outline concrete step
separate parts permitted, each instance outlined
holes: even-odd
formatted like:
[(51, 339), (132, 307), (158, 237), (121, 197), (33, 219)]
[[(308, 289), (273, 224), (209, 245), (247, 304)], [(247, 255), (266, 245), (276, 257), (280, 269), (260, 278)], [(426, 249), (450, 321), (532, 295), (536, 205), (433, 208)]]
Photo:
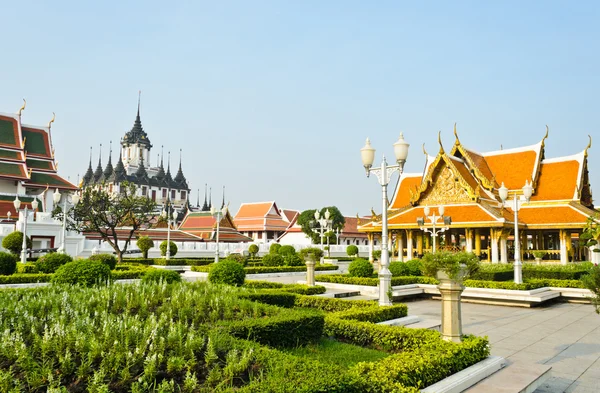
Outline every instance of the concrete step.
[(421, 318), (417, 316), (406, 316), (406, 317), (394, 319), (386, 321), (381, 322), (377, 323), (383, 325), (396, 326), (407, 326), (413, 324), (415, 324), (421, 321)]
[(440, 320), (432, 319), (421, 319), (420, 321), (412, 324), (407, 325), (406, 327), (411, 328), (430, 329), (439, 331), (441, 327), (441, 322)]
[(506, 361), (503, 357), (491, 356), (482, 361), (444, 379), (420, 391), (423, 393), (459, 393), (465, 391), (479, 382), (499, 371), (505, 366)]
[(358, 296), (345, 297), (341, 299), (346, 300), (368, 300), (377, 301), (378, 299), (378, 297), (377, 296), (367, 295), (356, 295)]
[(360, 291), (356, 291), (334, 290), (327, 290), (327, 292), (323, 294), (317, 295), (315, 296), (330, 298), (344, 298), (351, 297), (360, 296)]
[(532, 364), (520, 362), (513, 362), (464, 392), (469, 393), (532, 393), (546, 381), (550, 376), (551, 366), (539, 364)]

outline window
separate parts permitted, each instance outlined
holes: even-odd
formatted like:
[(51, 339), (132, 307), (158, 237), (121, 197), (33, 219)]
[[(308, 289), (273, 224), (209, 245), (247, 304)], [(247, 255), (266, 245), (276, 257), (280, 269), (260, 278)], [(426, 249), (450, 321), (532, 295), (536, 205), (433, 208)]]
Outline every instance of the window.
[(167, 189), (162, 189), (162, 197), (163, 199), (167, 197)]
[(185, 200), (186, 198), (186, 191), (181, 191), (180, 194), (182, 200)]
[(174, 200), (176, 196), (176, 190), (171, 190), (171, 199)]
[(142, 186), (142, 196), (146, 196), (147, 194), (147, 188), (146, 186)]
[(152, 190), (152, 194), (151, 192), (152, 197), (152, 201), (156, 201), (156, 190)]
[(350, 240), (347, 240), (346, 243), (348, 245), (350, 245)]
[(257, 239), (262, 239), (262, 232), (258, 232), (257, 235)]

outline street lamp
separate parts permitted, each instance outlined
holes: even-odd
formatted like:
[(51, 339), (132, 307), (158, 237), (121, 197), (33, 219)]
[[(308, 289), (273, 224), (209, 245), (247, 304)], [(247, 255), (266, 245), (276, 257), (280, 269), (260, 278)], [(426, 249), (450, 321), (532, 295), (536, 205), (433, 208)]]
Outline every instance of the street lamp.
[[(27, 205), (24, 206), (23, 213), (24, 220), (23, 227), (23, 240), (21, 254), (21, 263), (26, 263), (27, 255), (27, 238), (26, 234), (27, 230), (28, 210)], [(13, 200), (13, 205), (18, 215), (21, 204), (21, 202), (17, 195), (14, 201)], [(37, 197), (34, 197), (33, 201), (31, 202), (31, 206), (34, 212), (38, 209), (38, 204)]]
[[(68, 194), (65, 194), (64, 197), (62, 213), (62, 240), (60, 248), (58, 250), (59, 253), (66, 253), (66, 225), (68, 217), (67, 210)], [(57, 188), (53, 194), (53, 200), (55, 205), (59, 204), (61, 197), (61, 195)], [(71, 201), (74, 207), (79, 203), (80, 196), (76, 193), (71, 196)]]
[[(316, 210), (314, 216), (316, 223), (318, 223), (320, 227), (321, 246), (321, 250), (323, 250), (323, 243), (324, 231), (326, 230), (327, 232), (331, 231), (332, 225), (332, 220), (330, 220), (330, 213), (328, 208), (324, 214), (324, 216), (322, 219), (321, 217), (318, 210)], [(328, 238), (328, 243), (329, 241), (329, 236)], [(328, 245), (329, 247), (329, 242)]]
[[(432, 253), (436, 253), (436, 241), (438, 234), (442, 233), (449, 229), (449, 225), (451, 225), (451, 217), (447, 216), (444, 216), (444, 206), (438, 207), (439, 215), (434, 214), (430, 214), (430, 210), (429, 206), (425, 206), (424, 211), (425, 217), (417, 218), (417, 223), (420, 227), (425, 233), (431, 233), (432, 239)], [(432, 226), (431, 230), (425, 227), (425, 218), (430, 219)], [(437, 223), (441, 219), (445, 227), (440, 228), (436, 228)]]
[(375, 149), (371, 146), (369, 138), (366, 139), (366, 144), (361, 150), (361, 157), (363, 165), (366, 171), (367, 177), (372, 173), (376, 175), (379, 183), (382, 187), (382, 229), (381, 262), (381, 268), (379, 272), (380, 285), (379, 286), (379, 305), (384, 306), (393, 305), (390, 298), (391, 288), (391, 273), (389, 269), (388, 238), (387, 207), (388, 209), (387, 196), (387, 186), (393, 173), (397, 171), (401, 174), (408, 155), (409, 144), (405, 141), (402, 132), (399, 138), (393, 146), (397, 165), (388, 165), (384, 156), (380, 168), (372, 168), (375, 156)]
[(212, 216), (216, 219), (217, 226), (216, 231), (216, 242), (215, 259), (215, 263), (219, 263), (219, 234), (220, 222), (222, 218), (222, 217), (226, 216), (228, 209), (227, 205), (225, 205), (221, 210), (217, 209), (216, 210), (214, 206), (211, 207), (210, 212)]
[[(518, 212), (520, 209), (522, 202), (529, 202), (533, 192), (533, 188), (530, 182), (526, 181), (525, 185), (522, 189), (525, 201), (522, 200), (517, 197), (518, 191), (513, 191), (514, 203), (513, 209), (514, 211), (514, 227), (515, 249), (514, 276), (514, 283), (519, 284), (523, 283), (522, 276), (522, 263), (520, 259), (520, 247), (518, 221)], [(509, 191), (505, 186), (503, 182), (502, 185), (499, 189), (499, 195), (504, 205), (509, 195)]]
[[(166, 260), (170, 260), (170, 235), (171, 223), (174, 225), (177, 219), (178, 213), (171, 205), (167, 203), (163, 208), (161, 215), (162, 218), (167, 220), (167, 240), (166, 255)], [(171, 214), (167, 211), (170, 209), (172, 210)], [(172, 222), (171, 220), (172, 217)]]

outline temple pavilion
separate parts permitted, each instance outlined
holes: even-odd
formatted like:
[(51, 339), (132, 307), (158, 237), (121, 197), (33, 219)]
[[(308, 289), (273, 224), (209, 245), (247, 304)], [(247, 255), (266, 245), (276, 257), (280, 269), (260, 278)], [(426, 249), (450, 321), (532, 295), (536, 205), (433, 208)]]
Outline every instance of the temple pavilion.
[[(423, 232), (423, 227), (432, 228), (431, 220), (418, 223), (428, 205), (430, 212), (437, 213), (440, 206), (444, 206), (444, 215), (452, 219), (448, 229), (437, 237), (438, 249), (474, 252), (483, 260), (496, 263), (514, 260), (514, 212), (512, 203), (502, 203), (498, 191), (504, 185), (509, 191), (510, 201), (515, 192), (522, 201), (518, 216), (519, 235), (523, 260), (534, 259), (533, 250), (545, 251), (544, 261), (559, 261), (564, 264), (570, 261), (590, 260), (598, 255), (579, 245), (579, 238), (589, 217), (597, 213), (594, 209), (588, 173), (588, 152), (592, 142), (591, 137), (585, 149), (573, 155), (556, 158), (545, 158), (545, 149), (548, 133), (537, 143), (524, 147), (481, 153), (470, 149), (462, 144), (454, 127), (455, 142), (450, 150), (445, 149), (439, 137), (439, 151), (436, 156), (431, 156), (422, 148), (427, 160), (423, 173), (404, 173), (400, 177), (388, 209), (388, 222), (391, 256), (401, 261), (420, 256), (432, 249), (431, 234)], [(381, 236), (381, 215), (373, 215), (370, 220), (361, 220), (359, 231), (367, 233), (372, 250), (373, 240)], [(531, 182), (533, 194), (529, 202), (524, 200), (522, 187)], [(440, 220), (437, 225), (444, 228), (444, 223)]]

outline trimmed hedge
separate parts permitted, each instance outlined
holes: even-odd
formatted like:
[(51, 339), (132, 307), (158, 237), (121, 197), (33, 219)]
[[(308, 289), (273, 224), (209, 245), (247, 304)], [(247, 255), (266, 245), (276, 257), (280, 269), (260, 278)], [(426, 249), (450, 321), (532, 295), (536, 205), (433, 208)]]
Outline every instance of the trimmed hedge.
[(295, 304), (296, 299), (296, 295), (292, 293), (286, 292), (282, 292), (276, 289), (272, 290), (262, 290), (257, 292), (253, 292), (241, 293), (239, 297), (262, 303), (287, 308), (293, 308)]
[(229, 334), (235, 337), (252, 340), (268, 346), (280, 348), (291, 348), (315, 342), (319, 340), (323, 334), (324, 322), (324, 317), (322, 313), (311, 310), (286, 310), (268, 318), (256, 318), (226, 323), (222, 325)]
[(236, 286), (240, 286), (244, 284), (245, 276), (246, 274), (243, 267), (240, 263), (226, 259), (216, 264), (210, 265), (208, 280), (209, 282), (217, 284), (223, 284)]
[(298, 296), (296, 299), (296, 307), (314, 308), (323, 311), (332, 312), (345, 311), (354, 308), (362, 308), (371, 307), (377, 304), (375, 301), (367, 300), (346, 300), (335, 298), (331, 298), (308, 296)]
[(177, 282), (177, 283), (182, 281), (180, 274), (176, 272), (171, 270), (157, 269), (147, 269), (141, 277), (141, 282), (165, 282), (169, 284)]
[[(317, 281), (335, 283), (355, 285), (375, 286), (379, 286), (379, 278), (375, 277), (371, 277), (367, 278), (363, 277), (351, 277), (347, 275), (337, 274), (331, 275), (319, 275), (316, 279)], [(393, 286), (413, 284), (432, 284), (434, 285), (440, 283), (435, 279), (430, 277), (420, 276), (406, 276), (404, 277), (392, 277), (391, 282)]]
[(36, 263), (37, 268), (40, 273), (54, 273), (59, 268), (67, 263), (72, 262), (73, 258), (67, 254), (61, 253), (57, 253), (53, 252), (44, 255), (40, 257)]
[(374, 270), (373, 266), (370, 262), (362, 258), (358, 258), (351, 262), (348, 268), (349, 275), (353, 277), (372, 277)]
[(36, 274), (15, 274), (8, 276), (0, 275), (0, 284), (12, 284), (35, 283), (39, 283), (37, 282), (45, 283), (50, 281), (53, 275), (49, 274), (38, 273)]
[(24, 264), (22, 263), (18, 263), (16, 273), (23, 274), (32, 274), (39, 273), (39, 271), (36, 263), (28, 262)]
[(114, 270), (116, 266), (118, 261), (116, 257), (115, 256), (111, 254), (103, 253), (104, 254), (99, 254), (93, 255), (89, 257), (89, 260), (99, 261), (109, 266), (110, 270)]
[(2, 252), (0, 252), (0, 275), (10, 275), (14, 274), (17, 269), (17, 256), (13, 254)]
[(397, 304), (392, 306), (382, 307), (375, 305), (368, 307), (360, 307), (358, 308), (354, 307), (347, 310), (335, 313), (336, 318), (366, 322), (377, 323), (394, 319), (406, 317), (408, 313), (408, 307), (404, 304)]
[(480, 288), (498, 289), (509, 290), (530, 290), (540, 288), (545, 286), (544, 283), (539, 282), (537, 283), (533, 283), (525, 282), (521, 284), (515, 284), (514, 282), (506, 281), (497, 282), (495, 281), (471, 280), (466, 280), (462, 283), (465, 287)]
[(523, 264), (523, 279), (544, 279), (567, 280), (578, 280), (584, 275), (588, 274), (592, 264), (590, 263), (577, 263), (579, 264), (559, 265), (551, 265), (547, 266), (541, 265)]
[[(272, 266), (268, 267), (264, 266), (257, 267), (249, 266), (244, 268), (246, 274), (276, 273), (293, 272), (306, 272), (306, 266)], [(339, 266), (331, 265), (316, 265), (315, 268), (316, 271), (326, 271), (337, 270)], [(210, 268), (213, 264), (205, 266), (192, 266), (191, 270), (197, 272), (209, 272)]]
[(244, 287), (248, 288), (261, 289), (271, 289), (279, 291), (292, 293), (304, 295), (311, 295), (322, 294), (326, 292), (326, 288), (322, 286), (309, 286), (301, 284), (283, 284), (274, 282), (260, 281), (245, 281)]
[(106, 284), (111, 278), (111, 272), (108, 265), (100, 261), (82, 260), (70, 262), (60, 267), (52, 277), (52, 283), (89, 286)]

